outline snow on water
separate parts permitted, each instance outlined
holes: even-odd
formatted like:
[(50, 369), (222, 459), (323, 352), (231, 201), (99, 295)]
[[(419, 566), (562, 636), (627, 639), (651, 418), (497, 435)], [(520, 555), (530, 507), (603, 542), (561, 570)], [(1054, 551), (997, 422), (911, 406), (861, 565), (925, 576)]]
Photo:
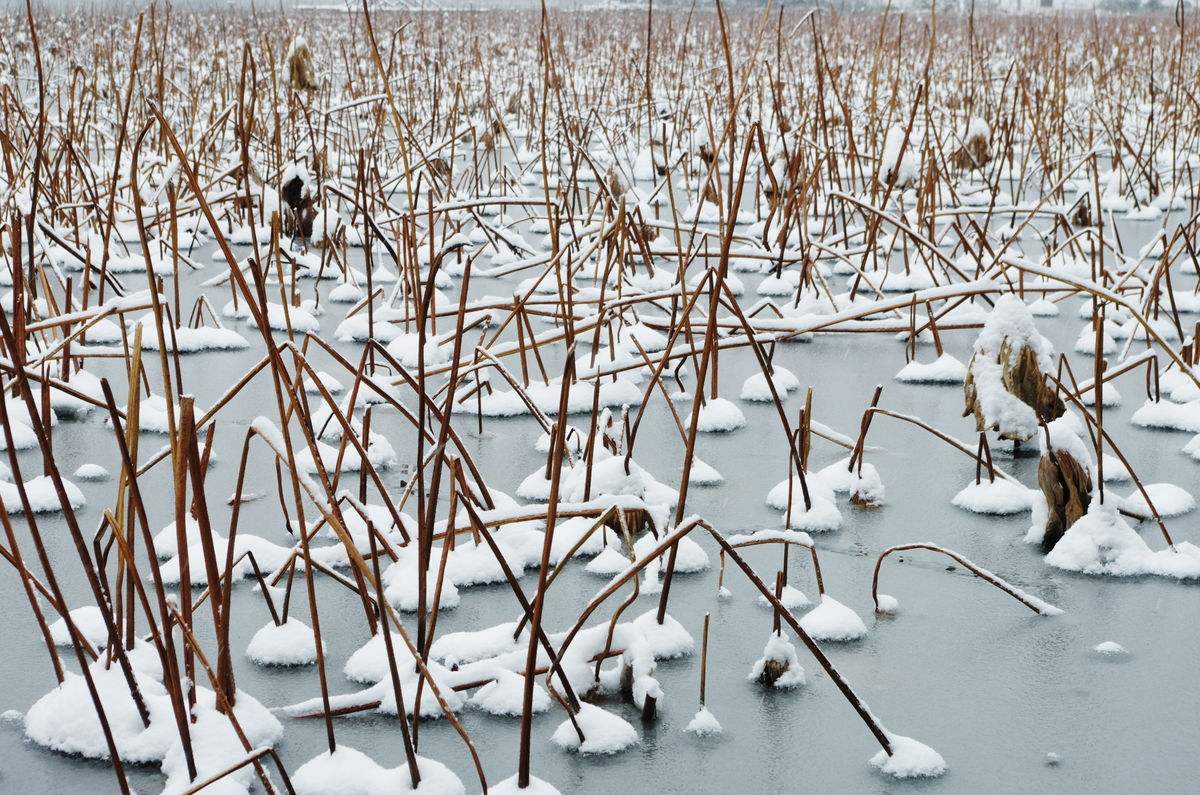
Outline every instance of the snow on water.
[(98, 464), (88, 463), (82, 465), (77, 468), (74, 474), (75, 478), (82, 481), (93, 481), (95, 482), (107, 480), (109, 476), (108, 470)]
[[(228, 718), (215, 709), (215, 694), (205, 688), (198, 688), (195, 714), (199, 715), (191, 726), (191, 737), (198, 775), (202, 779), (226, 770), (230, 760), (244, 755), (246, 750)], [(244, 733), (252, 748), (277, 744), (283, 734), (283, 726), (270, 711), (248, 694), (237, 690), (234, 712)], [(192, 783), (189, 779), (185, 756), (176, 732), (171, 745), (163, 759), (162, 768), (167, 777), (164, 793), (178, 793), (186, 791)], [(255, 777), (253, 766), (247, 766), (228, 776), (227, 786), (250, 787)]]
[(1046, 557), (1046, 563), (1061, 569), (1095, 575), (1123, 576), (1154, 575), (1178, 579), (1200, 579), (1200, 548), (1189, 542), (1177, 542), (1174, 549), (1166, 548), (1155, 551), (1129, 525), (1118, 513), (1119, 500), (1111, 494), (1104, 504), (1094, 497), (1086, 514), (1073, 524)]
[(291, 666), (308, 665), (316, 662), (316, 640), (312, 628), (292, 615), (284, 622), (278, 625), (270, 622), (257, 631), (251, 639), (246, 649), (246, 656), (258, 665)]
[[(1196, 508), (1195, 498), (1185, 489), (1170, 483), (1151, 483), (1144, 486), (1146, 494), (1136, 489), (1125, 498), (1122, 506), (1123, 510), (1137, 517), (1145, 519), (1153, 516), (1150, 507), (1151, 503), (1161, 517), (1168, 518), (1191, 512)], [(1149, 495), (1150, 503), (1146, 501), (1146, 495)]]
[(1193, 433), (1200, 433), (1200, 399), (1181, 404), (1167, 400), (1147, 401), (1131, 415), (1131, 422), (1140, 427), (1182, 431)]
[[(102, 648), (108, 645), (109, 635), (100, 609), (92, 604), (70, 610), (71, 620), (79, 634), (95, 648)], [(59, 618), (51, 623), (49, 627), (52, 641), (58, 646), (72, 646), (73, 640), (64, 618)]]
[(401, 792), (427, 793), (427, 795), (456, 795), (467, 792), (462, 782), (446, 765), (418, 755), (416, 759), (420, 782), (416, 788), (412, 788), (412, 779), (407, 763), (392, 769), (385, 768), (365, 754), (340, 742), (332, 754), (327, 750), (305, 763), (291, 776), (293, 786), (299, 795), (384, 795)]
[(910, 362), (896, 374), (895, 379), (904, 383), (955, 384), (962, 384), (968, 371), (961, 361), (949, 354), (943, 354), (933, 362), (923, 363), (915, 360)]
[(1104, 657), (1119, 657), (1128, 655), (1129, 653), (1125, 647), (1120, 644), (1113, 641), (1105, 641), (1098, 644), (1092, 648), (1093, 652)]
[(740, 399), (751, 402), (771, 402), (773, 398), (769, 384), (774, 386), (776, 391), (780, 398), (785, 398), (791, 392), (799, 389), (800, 384), (798, 379), (791, 371), (779, 366), (775, 366), (769, 383), (766, 374), (759, 372), (745, 379), (740, 394)]
[(628, 721), (598, 706), (583, 702), (575, 718), (586, 739), (581, 743), (571, 720), (563, 721), (554, 732), (551, 741), (560, 748), (584, 754), (612, 755), (639, 743), (638, 733)]
[[(23, 485), (31, 508), (34, 513), (50, 513), (61, 512), (63, 508), (52, 478), (46, 475), (41, 475), (25, 481)], [(14, 483), (0, 480), (0, 496), (9, 514), (24, 513), (24, 507), (20, 497), (20, 491)], [(64, 478), (61, 483), (71, 509), (79, 509), (87, 503), (82, 492), (73, 482)]]
[[(744, 556), (765, 577), (794, 552), (780, 600), (865, 695), (882, 687), (916, 733), (934, 701), (912, 686), (909, 623), (945, 617), (934, 598), (897, 622), (898, 599), (876, 594), (878, 634), (865, 637), (866, 582), (880, 550), (928, 534), (1073, 607), (1067, 642), (1051, 644), (1020, 617), (970, 625), (984, 634), (929, 656), (928, 682), (1026, 684), (986, 642), (1049, 656), (1077, 686), (1064, 696), (1130, 730), (1121, 752), (1089, 759), (1070, 726), (1053, 743), (1078, 765), (1080, 788), (1127, 785), (1114, 770), (1169, 789), (1171, 766), (1131, 715), (1162, 724), (1152, 692), (1128, 702), (1086, 680), (1129, 653), (1106, 635), (1128, 635), (1129, 613), (1144, 621), (1159, 659), (1178, 655), (1171, 600), (1188, 600), (1186, 586), (1089, 581), (1076, 575), (1200, 579), (1192, 464), (1200, 459), (1196, 265), (1177, 230), (1195, 207), (1196, 142), (1170, 131), (1195, 129), (1195, 102), (1157, 112), (1189, 69), (1161, 69), (1164, 91), (1142, 91), (1138, 53), (1162, 52), (1171, 29), (1103, 18), (1122, 69), (1088, 70), (1093, 48), (1062, 16), (1063, 106), (1010, 119), (1022, 81), (994, 80), (986, 92), (945, 84), (946, 63), (972, 64), (968, 77), (1029, 73), (1028, 33), (981, 19), (983, 48), (965, 52), (962, 23), (950, 18), (925, 93), (934, 111), (905, 119), (920, 77), (921, 47), (899, 47), (880, 102), (864, 102), (862, 49), (874, 25), (827, 25), (839, 92), (812, 92), (812, 69), (778, 81), (731, 35), (745, 106), (727, 109), (720, 68), (688, 36), (712, 36), (711, 22), (658, 25), (660, 38), (684, 30), (676, 67), (652, 69), (639, 100), (600, 58), (633, 62), (641, 41), (594, 14), (560, 81), (593, 112), (581, 121), (524, 90), (541, 75), (527, 17), (489, 13), (480, 45), (425, 51), (429, 25), (456, 31), (454, 13), (413, 16), (399, 53), (433, 69), (406, 70), (403, 126), (348, 26), (284, 17), (249, 47), (288, 49), (256, 102), (232, 95), (237, 36), (185, 35), (186, 14), (145, 57), (195, 66), (166, 72), (180, 98), (162, 108), (189, 151), (175, 153), (157, 129), (137, 155), (114, 153), (124, 57), (98, 89), (72, 77), (84, 39), (47, 46), (46, 152), (14, 159), (0, 181), (3, 216), (33, 221), (31, 238), (0, 227), (2, 310), (27, 325), (18, 345), (63, 472), (64, 500), (44, 473), (34, 410), (9, 399), (9, 434), (31, 504), (24, 507), (11, 469), (0, 463), (0, 493), (12, 521), (66, 678), (55, 686), (37, 634), (11, 638), (3, 661), (27, 743), (0, 760), (8, 786), (88, 791), (102, 770), (41, 755), (42, 749), (98, 760), (109, 754), (69, 641), (68, 619), (101, 658), (90, 668), (137, 789), (179, 792), (191, 786), (157, 654), (144, 637), (130, 651), (151, 724), (138, 717), (64, 523), (71, 507), (100, 565), (119, 622), (130, 595), (102, 508), (137, 532), (99, 376), (112, 382), (117, 409), (139, 408), (139, 479), (154, 540), (135, 534), (138, 564), (159, 562), (169, 604), (178, 604), (184, 559), (199, 597), (208, 542), (232, 568), (232, 657), (240, 685), (267, 695), (274, 710), (239, 692), (237, 714), (252, 746), (280, 746), (299, 793), (409, 792), (394, 716), (416, 710), (428, 720), (423, 748), (455, 768), (421, 757), (419, 792), (454, 793), (478, 786), (445, 711), (459, 711), (492, 776), (510, 774), (526, 685), (533, 689), (534, 767), (569, 790), (767, 790), (761, 770), (793, 759), (765, 741), (703, 770), (692, 754), (722, 751), (716, 705), (735, 739), (770, 723), (779, 693), (813, 677), (813, 697), (786, 704), (806, 726), (856, 718), (788, 629), (771, 634), (752, 668), (771, 605), (700, 530), (674, 543), (673, 613), (656, 620), (667, 564), (654, 558), (680, 497), (732, 544), (765, 542)], [(206, 526), (188, 482), (175, 528), (168, 442), (186, 389), (217, 408)], [(561, 658), (563, 674), (585, 699), (576, 727), (562, 715), (557, 676), (525, 671), (532, 634), (506, 580), (532, 599), (545, 545), (556, 578), (545, 599), (548, 641), (557, 649), (583, 606), (596, 607)], [(348, 546), (365, 553), (379, 530), (383, 596), (411, 629), (418, 607), (437, 600), (425, 683), (407, 639), (367, 633)], [(1033, 449), (1072, 456), (1101, 490), (1046, 559), (1016, 540), (1041, 541), (1054, 497)], [(1012, 730), (1010, 705), (996, 701), (996, 730), (1017, 750), (964, 761), (959, 790), (986, 790), (992, 768), (1032, 782), (1060, 757)], [(961, 455), (913, 424), (859, 425), (873, 385), (894, 375), (878, 406), (913, 413), (955, 439), (986, 431), (1005, 474), (975, 481)], [(192, 729), (201, 777), (220, 771), (246, 754), (198, 666)], [(813, 733), (822, 764), (774, 777), (828, 791), (884, 788), (854, 750), (846, 773), (840, 726)], [(892, 749), (869, 764), (896, 779), (943, 775), (946, 761), (922, 742), (888, 733)], [(19, 19), (8, 24), (23, 106), (0, 121), (8, 137), (29, 144), (31, 42)], [(1012, 372), (1031, 364), (1079, 395), (1049, 424)], [(1108, 429), (1132, 463), (1098, 452), (1081, 411), (1093, 409), (1092, 364), (1120, 373), (1102, 389)], [(716, 604), (708, 705), (690, 703), (701, 615)], [(316, 674), (310, 666), (327, 650), (338, 750), (325, 752)], [(791, 424), (804, 404), (813, 433), (798, 475), (772, 399)], [(586, 761), (640, 744), (635, 710), (654, 700), (671, 728), (621, 758)], [(246, 430), (256, 431), (242, 501), (226, 500)], [(296, 388), (282, 418), (246, 420), (274, 410), (279, 361)], [(947, 676), (966, 649), (979, 651), (989, 678)], [(564, 458), (550, 462), (548, 422), (572, 420)], [(131, 329), (141, 333), (145, 390), (130, 389)], [(191, 160), (217, 220), (210, 225), (179, 164)], [(64, 588), (65, 621), (42, 586), (47, 556)], [(431, 84), (448, 74), (453, 105), (422, 112)], [(899, 346), (918, 311), (940, 323), (915, 335), (911, 362)], [(247, 765), (209, 791), (247, 792), (257, 786)], [(686, 463), (668, 403), (701, 442)], [(1044, 163), (1038, 143), (1065, 118), (1072, 130)], [(81, 24), (38, 9), (48, 40)], [(721, 265), (726, 292), (685, 305)], [(201, 649), (216, 658), (209, 612), (195, 614)], [(912, 566), (893, 571), (895, 592), (921, 594)], [(348, 543), (317, 518), (339, 500)], [(292, 617), (265, 625), (264, 594), (286, 603)], [(550, 538), (544, 516), (556, 473), (561, 513)], [(300, 533), (311, 530), (317, 571), (297, 560)], [(295, 475), (275, 468), (285, 437), (295, 441)], [(733, 206), (738, 152), (747, 152), (745, 196)], [(978, 418), (963, 415), (958, 384), (976, 392)], [(1130, 138), (1115, 152), (1100, 127), (1110, 122)], [(1152, 513), (1172, 519), (1173, 548), (1160, 538)], [(466, 530), (478, 512), (498, 550)], [(809, 552), (827, 562), (820, 588), (808, 573)], [(337, 423), (324, 395), (336, 394), (351, 427)], [(259, 587), (244, 553), (251, 553), (273, 584)], [(343, 434), (364, 438), (369, 405), (372, 433), (361, 455)], [(437, 508), (427, 505), (430, 471), (440, 472)], [(462, 464), (460, 481), (445, 477), (438, 456)], [(252, 115), (245, 154), (237, 146), (243, 111)], [(648, 379), (668, 345), (673, 350), (657, 384)], [(147, 108), (133, 102), (130, 131), (142, 128)], [(1043, 616), (1062, 611), (1016, 589)], [(746, 34), (754, 16), (734, 11), (734, 31)], [(934, 585), (944, 600), (958, 586), (951, 577)], [(303, 605), (311, 575), (320, 610)], [(266, 298), (247, 303), (241, 276)], [(408, 381), (422, 368), (428, 401)], [(536, 777), (524, 793), (558, 792)], [(328, 650), (307, 624), (322, 618)], [(696, 384), (701, 349), (713, 368)], [(444, 447), (438, 425), (458, 413)], [(574, 345), (575, 381), (561, 366)], [(518, 791), (515, 775), (488, 790)], [(848, 466), (861, 426), (865, 450)]]
[(1031, 490), (1016, 482), (1002, 478), (990, 481), (984, 477), (979, 483), (971, 482), (954, 496), (952, 502), (955, 506), (975, 513), (999, 515), (1007, 515), (1025, 512), (1031, 510), (1032, 503)]
[(867, 627), (859, 616), (851, 609), (827, 594), (823, 594), (819, 604), (800, 619), (800, 625), (814, 640), (837, 641), (853, 641), (867, 634)]
[[(763, 649), (762, 655), (753, 665), (747, 677), (751, 681), (762, 681), (777, 689), (790, 689), (802, 686), (806, 683), (805, 673), (799, 662), (798, 656), (794, 645), (780, 633), (772, 633)], [(765, 682), (763, 677), (773, 677), (773, 681)]]
[(746, 422), (745, 416), (734, 402), (721, 398), (711, 398), (706, 401), (700, 409), (696, 424), (698, 431), (713, 433), (724, 433), (734, 431), (745, 426)]
[(876, 596), (877, 603), (876, 612), (888, 615), (894, 615), (899, 612), (899, 602), (895, 597), (881, 593)]
[[(801, 610), (811, 606), (812, 602), (801, 590), (790, 585), (785, 585), (781, 593), (778, 598), (783, 607), (790, 611)], [(771, 602), (764, 595), (759, 594), (757, 601), (760, 605), (773, 609)]]
[(689, 655), (694, 651), (695, 645), (694, 640), (684, 627), (670, 615), (666, 614), (661, 624), (657, 622), (657, 608), (640, 615), (633, 622), (633, 626), (642, 633), (646, 651), (656, 659), (670, 659)]
[[(520, 674), (498, 667), (493, 673), (494, 677), (493, 681), (481, 687), (473, 694), (468, 703), (492, 715), (519, 718), (523, 713), (523, 705), (525, 678)], [(549, 694), (541, 684), (535, 682), (533, 688), (532, 710), (536, 714), (549, 710), (551, 703)]]
[[(119, 665), (106, 666), (102, 658), (89, 666), (119, 752), (126, 763), (160, 763), (167, 778), (165, 792), (180, 792), (188, 785), (187, 771), (169, 697), (161, 681), (156, 651), (141, 643), (129, 654), (135, 677), (150, 714), (150, 725), (144, 727)], [(82, 676), (68, 672), (64, 681), (32, 705), (25, 717), (25, 735), (34, 743), (64, 753), (99, 759), (108, 758), (108, 748)], [(215, 709), (215, 693), (199, 686), (191, 734), (197, 768), (201, 778), (214, 774), (245, 752), (228, 719)], [(239, 690), (236, 694), (235, 714), (252, 747), (276, 744), (284, 729), (276, 718), (251, 696)], [(252, 767), (235, 774), (230, 783), (245, 786), (253, 775)]]
[(927, 745), (908, 737), (888, 733), (888, 739), (892, 749), (891, 755), (882, 749), (870, 759), (870, 764), (883, 773), (899, 779), (940, 777), (948, 770), (945, 761), (939, 753)]
[(721, 473), (712, 466), (697, 458), (693, 458), (691, 470), (689, 474), (689, 484), (699, 486), (717, 486), (723, 484), (725, 479)]
[(514, 775), (495, 784), (489, 784), (488, 792), (497, 795), (560, 795), (560, 791), (550, 784), (531, 775), (528, 786), (520, 789), (518, 776)]
[(684, 731), (695, 734), (700, 737), (706, 737), (718, 735), (723, 733), (723, 728), (718, 720), (706, 706), (702, 706), (685, 728)]

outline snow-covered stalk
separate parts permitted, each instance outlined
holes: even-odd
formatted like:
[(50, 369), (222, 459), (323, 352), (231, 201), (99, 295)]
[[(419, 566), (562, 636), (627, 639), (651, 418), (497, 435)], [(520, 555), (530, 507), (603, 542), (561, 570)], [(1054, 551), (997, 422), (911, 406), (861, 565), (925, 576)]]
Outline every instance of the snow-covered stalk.
[(878, 591), (879, 576), (883, 560), (893, 553), (917, 549), (923, 549), (947, 556), (981, 579), (989, 583), (1018, 601), (1034, 612), (1040, 615), (1056, 615), (1062, 612), (1060, 609), (1026, 593), (993, 573), (975, 564), (957, 552), (930, 543), (916, 542), (889, 547), (879, 554), (874, 568), (872, 582), (872, 597), (878, 612), (880, 608), (880, 595)]

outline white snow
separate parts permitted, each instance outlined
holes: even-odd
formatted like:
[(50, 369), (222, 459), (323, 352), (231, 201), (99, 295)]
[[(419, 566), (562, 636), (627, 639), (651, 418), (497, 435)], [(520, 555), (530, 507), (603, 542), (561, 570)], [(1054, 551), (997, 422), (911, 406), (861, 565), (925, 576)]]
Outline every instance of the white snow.
[(685, 728), (684, 731), (695, 734), (700, 737), (706, 737), (722, 734), (723, 728), (711, 711), (706, 706), (702, 706)]
[[(24, 482), (26, 493), (32, 510), (36, 513), (62, 512), (63, 507), (57, 495), (52, 478), (47, 475), (40, 475)], [(0, 480), (0, 495), (9, 514), (18, 514), (24, 512), (18, 488), (14, 483)], [(62, 484), (72, 510), (79, 509), (87, 503), (81, 490), (71, 481), (63, 478)]]
[(851, 609), (827, 594), (823, 594), (819, 605), (800, 618), (800, 626), (815, 640), (838, 641), (849, 641), (858, 639), (867, 633), (867, 628), (861, 618)]
[(466, 792), (461, 780), (445, 766), (435, 760), (417, 756), (417, 767), (420, 774), (420, 784), (413, 790), (407, 763), (391, 769), (385, 768), (365, 754), (340, 742), (332, 755), (327, 749), (303, 765), (291, 775), (293, 787), (301, 795), (385, 795), (398, 792), (414, 792), (432, 795), (455, 795)]
[(698, 431), (713, 433), (724, 433), (733, 431), (745, 426), (746, 422), (744, 414), (733, 402), (723, 398), (710, 398), (700, 408), (696, 426)]
[(967, 369), (958, 359), (947, 353), (943, 353), (940, 357), (930, 363), (924, 363), (914, 360), (905, 365), (894, 377), (898, 381), (909, 383), (960, 384), (964, 381)]
[[(974, 345), (974, 354), (968, 367), (973, 381), (980, 410), (988, 425), (994, 426), (1002, 437), (1027, 440), (1035, 436), (1038, 429), (1038, 420), (1033, 409), (1004, 388), (1002, 377), (1004, 365), (1013, 362), (1023, 347), (1028, 346), (1034, 351), (1040, 368), (1044, 371), (1052, 369), (1052, 347), (1047, 339), (1038, 332), (1029, 308), (1015, 294), (1005, 294), (998, 299)], [(1007, 355), (1007, 362), (1001, 360), (1003, 354)]]
[(109, 476), (108, 471), (103, 467), (97, 464), (91, 463), (85, 463), (77, 468), (74, 474), (75, 478), (82, 481), (100, 481), (107, 480)]
[(870, 764), (882, 772), (898, 779), (939, 777), (946, 772), (947, 766), (942, 756), (932, 748), (909, 737), (888, 733), (888, 739), (893, 751), (890, 756), (882, 749), (870, 759)]
[(899, 610), (899, 603), (897, 599), (890, 595), (881, 593), (876, 595), (876, 599), (877, 603), (876, 612), (889, 615), (895, 615)]
[[(479, 688), (470, 698), (469, 703), (492, 715), (512, 717), (520, 717), (523, 713), (523, 694), (525, 683), (525, 676), (502, 668), (495, 668), (493, 681)], [(551, 702), (549, 694), (541, 684), (534, 682), (532, 709), (534, 714), (545, 712), (550, 708)]]
[(1072, 525), (1045, 558), (1047, 563), (1061, 569), (1095, 575), (1132, 576), (1149, 574), (1180, 579), (1200, 579), (1200, 548), (1189, 542), (1176, 542), (1174, 550), (1166, 548), (1155, 551), (1127, 524), (1117, 511), (1119, 500), (1113, 494), (1103, 504), (1093, 496), (1087, 513)]
[(1031, 490), (1016, 482), (999, 477), (994, 481), (990, 481), (985, 477), (978, 483), (971, 481), (953, 497), (952, 502), (955, 506), (975, 513), (995, 515), (1008, 515), (1030, 511), (1032, 503)]
[(758, 681), (764, 673), (768, 662), (782, 664), (786, 669), (771, 685), (777, 689), (789, 689), (803, 686), (806, 682), (805, 673), (799, 662), (795, 646), (780, 633), (772, 633), (764, 647), (762, 655), (754, 664), (747, 678), (751, 681)]
[(498, 783), (489, 785), (488, 792), (492, 795), (560, 795), (560, 791), (548, 783), (531, 775), (528, 786), (524, 788), (518, 787), (518, 777), (515, 773), (513, 776)]
[(1092, 651), (1100, 655), (1109, 657), (1120, 656), (1125, 656), (1129, 653), (1125, 647), (1120, 644), (1113, 641), (1104, 641), (1093, 647)]
[[(79, 633), (95, 648), (99, 649), (107, 646), (109, 637), (100, 609), (94, 605), (88, 605), (70, 610), (71, 619)], [(51, 623), (49, 627), (51, 638), (56, 645), (63, 646), (73, 645), (71, 637), (64, 619), (60, 618)]]
[[(1196, 507), (1195, 498), (1185, 489), (1170, 483), (1151, 483), (1144, 486), (1152, 504), (1161, 517), (1168, 518), (1181, 515), (1193, 511)], [(1140, 490), (1135, 489), (1125, 498), (1122, 507), (1127, 512), (1144, 519), (1152, 517), (1152, 513), (1145, 497)]]
[(1141, 427), (1185, 431), (1192, 433), (1200, 433), (1200, 399), (1181, 404), (1163, 399), (1158, 401), (1148, 400), (1132, 414), (1130, 420), (1133, 424)]
[(639, 736), (633, 726), (626, 720), (600, 707), (582, 701), (579, 712), (575, 717), (586, 739), (581, 743), (570, 719), (562, 722), (551, 737), (551, 742), (563, 749), (586, 754), (610, 755), (624, 750), (639, 742)]
[[(792, 611), (804, 609), (812, 605), (811, 601), (801, 590), (790, 585), (785, 585), (778, 599), (785, 609)], [(764, 595), (760, 594), (757, 600), (759, 604), (770, 608), (774, 608), (772, 604)]]
[(316, 644), (315, 635), (311, 627), (293, 616), (289, 616), (288, 620), (278, 625), (270, 621), (256, 632), (246, 648), (246, 656), (256, 664), (274, 666), (296, 666), (312, 664), (316, 661)]

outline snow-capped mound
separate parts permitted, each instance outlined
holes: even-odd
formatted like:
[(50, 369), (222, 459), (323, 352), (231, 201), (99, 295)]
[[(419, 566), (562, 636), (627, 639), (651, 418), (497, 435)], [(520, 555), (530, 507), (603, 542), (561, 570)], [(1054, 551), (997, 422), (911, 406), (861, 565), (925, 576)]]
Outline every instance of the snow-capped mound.
[(853, 641), (867, 634), (867, 628), (861, 618), (851, 609), (827, 594), (823, 594), (819, 604), (800, 619), (800, 625), (814, 640), (837, 641)]
[(585, 737), (582, 744), (571, 721), (567, 720), (560, 724), (551, 738), (551, 742), (563, 749), (585, 754), (610, 755), (624, 750), (639, 742), (639, 736), (633, 726), (622, 718), (597, 706), (585, 702), (580, 704), (580, 711), (575, 717)]
[(964, 381), (967, 371), (966, 365), (951, 355), (943, 353), (940, 357), (930, 363), (924, 363), (914, 360), (905, 365), (895, 376), (895, 380), (907, 383), (960, 384)]
[(979, 483), (971, 482), (954, 496), (952, 502), (955, 506), (975, 513), (997, 515), (1008, 515), (1030, 511), (1032, 503), (1031, 490), (1016, 482), (998, 477), (994, 482), (983, 478)]
[(881, 749), (869, 762), (872, 766), (884, 773), (898, 779), (939, 777), (946, 772), (947, 766), (942, 756), (932, 748), (911, 738), (888, 733), (888, 739), (892, 749), (892, 755)]
[(270, 622), (257, 631), (246, 648), (246, 656), (258, 665), (273, 666), (292, 666), (309, 665), (316, 661), (316, 644), (315, 635), (311, 627), (294, 617), (289, 617), (288, 620), (278, 625)]
[(1061, 569), (1095, 575), (1126, 576), (1155, 575), (1180, 579), (1200, 579), (1200, 548), (1189, 542), (1176, 543), (1174, 550), (1168, 548), (1155, 551), (1132, 529), (1118, 513), (1116, 498), (1109, 498), (1102, 505), (1098, 499), (1092, 499), (1087, 513), (1072, 525), (1046, 557), (1046, 563)]
[[(1195, 498), (1185, 489), (1170, 483), (1154, 483), (1145, 485), (1145, 490), (1159, 515), (1166, 518), (1177, 516), (1190, 512), (1196, 508)], [(1136, 489), (1124, 499), (1122, 507), (1124, 511), (1144, 519), (1152, 517), (1152, 513), (1143, 493)]]

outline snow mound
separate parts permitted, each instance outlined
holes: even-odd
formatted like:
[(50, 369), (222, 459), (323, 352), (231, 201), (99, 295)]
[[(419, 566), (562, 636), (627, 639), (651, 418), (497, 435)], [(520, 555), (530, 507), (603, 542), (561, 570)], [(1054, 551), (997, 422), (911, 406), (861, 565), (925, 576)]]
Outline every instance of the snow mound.
[(965, 379), (967, 368), (958, 359), (948, 354), (943, 353), (939, 358), (932, 362), (922, 363), (915, 360), (910, 362), (896, 374), (895, 380), (906, 383), (953, 384), (961, 384)]
[(657, 622), (657, 609), (652, 609), (635, 618), (632, 625), (642, 633), (646, 651), (655, 659), (671, 659), (689, 655), (694, 651), (695, 645), (693, 638), (681, 624), (669, 614), (665, 614), (663, 624)]
[[(525, 681), (524, 676), (506, 669), (498, 668), (494, 672), (494, 680), (480, 688), (470, 699), (469, 703), (492, 715), (511, 717), (520, 717), (523, 713), (523, 701)], [(533, 689), (532, 712), (537, 714), (547, 711), (550, 706), (550, 697), (544, 687), (535, 682)]]
[(944, 774), (947, 768), (944, 758), (932, 748), (911, 738), (889, 733), (888, 737), (893, 753), (889, 756), (883, 749), (870, 759), (870, 764), (882, 772), (897, 779), (938, 777)]
[(1168, 400), (1152, 401), (1148, 400), (1131, 415), (1130, 422), (1140, 427), (1184, 431), (1192, 433), (1200, 433), (1200, 399), (1182, 404), (1175, 403)]
[(893, 596), (886, 594), (877, 594), (876, 599), (877, 602), (876, 611), (878, 613), (889, 615), (895, 615), (899, 610), (899, 601)]
[[(750, 402), (770, 402), (774, 399), (766, 375), (760, 371), (750, 376), (744, 382), (739, 397), (743, 400)], [(781, 398), (786, 398), (789, 392), (799, 388), (799, 382), (795, 375), (784, 368), (776, 366), (770, 381)]]
[[(1154, 507), (1162, 517), (1167, 518), (1181, 515), (1196, 509), (1196, 501), (1189, 492), (1178, 486), (1168, 483), (1155, 483), (1144, 486)], [(1140, 490), (1134, 490), (1124, 501), (1122, 507), (1127, 512), (1144, 519), (1153, 516), (1149, 506)]]
[(74, 473), (75, 478), (82, 481), (103, 481), (108, 479), (109, 475), (108, 471), (103, 467), (97, 464), (91, 463), (85, 463), (76, 469)]
[[(108, 632), (100, 609), (94, 605), (87, 605), (69, 611), (71, 619), (79, 633), (95, 648), (100, 649), (108, 645)], [(49, 628), (52, 641), (59, 646), (72, 646), (71, 636), (64, 619), (60, 618), (50, 624)]]
[(700, 737), (706, 737), (722, 734), (723, 728), (719, 722), (706, 706), (702, 706), (687, 725), (683, 731), (695, 734)]
[(692, 465), (689, 475), (689, 484), (697, 486), (715, 486), (724, 483), (724, 476), (716, 469), (698, 458), (693, 458)]
[(559, 790), (545, 781), (532, 776), (527, 787), (523, 789), (518, 787), (518, 776), (515, 775), (496, 784), (490, 785), (488, 790), (491, 795), (561, 795)]
[[(811, 600), (800, 590), (790, 585), (785, 585), (780, 595), (779, 600), (786, 610), (790, 611), (807, 608), (812, 604)], [(759, 604), (770, 608), (774, 608), (772, 604), (764, 595), (760, 594), (757, 600)]]
[(700, 408), (696, 426), (698, 431), (712, 433), (722, 433), (734, 431), (746, 425), (746, 420), (744, 414), (733, 402), (723, 398), (710, 399)]
[[(41, 475), (25, 481), (24, 485), (31, 508), (36, 513), (58, 512), (64, 509), (55, 490), (52, 478), (46, 475)], [(9, 514), (17, 514), (25, 512), (18, 489), (12, 482), (0, 481), (0, 495)], [(63, 478), (63, 487), (72, 509), (78, 509), (87, 503), (80, 489), (72, 481)]]
[[(776, 689), (789, 689), (803, 686), (806, 681), (805, 673), (799, 662), (795, 646), (780, 633), (772, 633), (765, 646), (761, 657), (756, 661), (747, 677), (751, 681), (764, 681), (764, 676), (775, 676), (774, 680), (768, 683)], [(781, 673), (774, 673), (768, 666), (773, 663), (776, 672), (782, 669)]]
[(1030, 511), (1032, 504), (1031, 491), (1019, 483), (998, 477), (994, 482), (983, 479), (978, 483), (971, 482), (954, 496), (952, 504), (962, 509), (981, 514), (998, 515), (1008, 515)]
[(1128, 650), (1120, 644), (1113, 641), (1104, 641), (1093, 647), (1092, 651), (1097, 654), (1108, 657), (1124, 656), (1129, 654)]
[(1093, 497), (1087, 513), (1074, 523), (1045, 558), (1047, 563), (1061, 569), (1096, 575), (1124, 576), (1153, 575), (1183, 579), (1200, 579), (1200, 548), (1189, 542), (1178, 543), (1173, 550), (1169, 548), (1154, 551), (1118, 514), (1118, 499), (1108, 499), (1105, 504)]
[(291, 777), (294, 790), (301, 795), (385, 795), (398, 792), (416, 792), (431, 795), (455, 795), (466, 791), (460, 779), (445, 766), (434, 760), (418, 756), (417, 765), (421, 781), (416, 790), (412, 788), (407, 763), (391, 770), (385, 768), (363, 753), (345, 744), (339, 744), (334, 754), (326, 751), (311, 759), (299, 768)]
[(820, 604), (801, 618), (800, 625), (813, 639), (838, 642), (855, 640), (867, 634), (867, 628), (861, 618), (852, 610), (826, 593), (821, 598)]
[[(687, 536), (682, 536), (677, 543), (675, 569), (676, 573), (695, 573), (709, 569), (710, 560), (706, 551), (695, 541)], [(659, 540), (650, 535), (644, 535), (634, 545), (635, 554), (640, 558), (647, 556), (657, 544)]]
[(295, 617), (290, 617), (279, 626), (270, 621), (253, 635), (246, 649), (246, 656), (256, 664), (267, 666), (297, 666), (313, 664), (316, 660), (316, 640), (312, 628)]
[(552, 736), (551, 741), (560, 748), (584, 754), (608, 755), (622, 751), (639, 742), (639, 736), (633, 726), (622, 718), (597, 706), (585, 702), (580, 704), (580, 711), (575, 717), (586, 739), (581, 743), (573, 725), (569, 719), (560, 724)]
[(851, 479), (850, 497), (852, 501), (861, 506), (878, 506), (883, 503), (886, 491), (877, 470), (873, 465), (864, 463), (856, 470)]

